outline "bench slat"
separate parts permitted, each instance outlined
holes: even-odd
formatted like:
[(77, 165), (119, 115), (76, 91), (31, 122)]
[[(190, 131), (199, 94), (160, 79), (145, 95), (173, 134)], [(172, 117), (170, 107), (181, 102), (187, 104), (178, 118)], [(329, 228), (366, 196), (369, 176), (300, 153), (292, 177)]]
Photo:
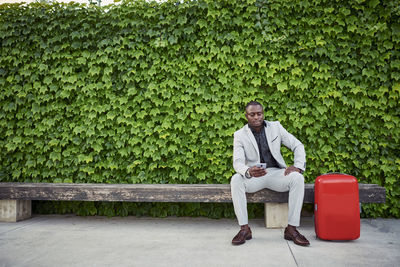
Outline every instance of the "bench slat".
[[(82, 201), (116, 201), (139, 202), (218, 202), (224, 203), (231, 202), (230, 184), (93, 184), (37, 183), (0, 183), (0, 199), (41, 200)], [(384, 188), (374, 184), (359, 184), (359, 192), (360, 202), (365, 203), (384, 203), (386, 197)], [(281, 193), (265, 189), (255, 193), (248, 193), (247, 198), (249, 203), (265, 203), (269, 202), (284, 203), (288, 201), (288, 193)], [(314, 203), (314, 184), (305, 184), (305, 192), (304, 203)]]

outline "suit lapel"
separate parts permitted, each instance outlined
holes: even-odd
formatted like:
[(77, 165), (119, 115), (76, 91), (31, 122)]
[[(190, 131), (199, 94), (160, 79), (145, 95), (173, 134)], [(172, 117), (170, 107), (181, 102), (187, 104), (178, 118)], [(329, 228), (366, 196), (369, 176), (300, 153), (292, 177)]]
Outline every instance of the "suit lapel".
[(273, 138), (271, 129), (271, 125), (268, 124), (268, 122), (266, 122), (265, 131), (266, 136), (268, 145), (269, 148), (271, 153), (274, 153), (274, 151), (272, 151), (272, 138)]
[(258, 155), (259, 155), (259, 149), (257, 143), (253, 134), (251, 130), (247, 124), (246, 127), (246, 132), (251, 142), (256, 150)]

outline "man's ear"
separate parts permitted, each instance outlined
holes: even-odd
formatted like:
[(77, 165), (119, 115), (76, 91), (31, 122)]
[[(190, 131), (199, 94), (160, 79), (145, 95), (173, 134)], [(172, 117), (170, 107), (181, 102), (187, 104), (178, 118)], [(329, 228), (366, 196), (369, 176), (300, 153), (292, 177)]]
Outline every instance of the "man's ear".
[(247, 111), (245, 114), (246, 119), (248, 120)]

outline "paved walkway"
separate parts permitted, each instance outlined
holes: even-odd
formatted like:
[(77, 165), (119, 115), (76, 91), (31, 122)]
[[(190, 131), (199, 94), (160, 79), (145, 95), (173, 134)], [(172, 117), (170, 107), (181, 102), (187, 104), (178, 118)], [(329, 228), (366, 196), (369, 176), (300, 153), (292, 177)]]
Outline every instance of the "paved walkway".
[(300, 230), (311, 242), (311, 247), (300, 247), (283, 239), (283, 229), (266, 229), (262, 220), (251, 220), (250, 225), (253, 232), (253, 239), (240, 246), (232, 246), (230, 242), (239, 229), (235, 220), (225, 219), (216, 220), (203, 218), (145, 218), (127, 217), (123, 218), (89, 217), (80, 217), (72, 215), (40, 215), (28, 220), (16, 223), (0, 223), (0, 266), (69, 266), (186, 266), (304, 266), (333, 267), (344, 266), (400, 266), (400, 220), (390, 219), (362, 219), (361, 236), (358, 240), (346, 242), (336, 242), (316, 240), (312, 218), (302, 218), (302, 226)]

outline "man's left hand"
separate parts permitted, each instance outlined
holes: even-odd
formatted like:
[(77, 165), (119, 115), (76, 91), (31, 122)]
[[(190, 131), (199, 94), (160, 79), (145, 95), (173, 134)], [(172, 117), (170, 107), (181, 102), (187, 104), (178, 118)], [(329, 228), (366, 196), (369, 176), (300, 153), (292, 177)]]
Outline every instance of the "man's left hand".
[(294, 166), (290, 166), (286, 168), (284, 174), (286, 176), (290, 174), (292, 172), (297, 172), (301, 173), (301, 170), (298, 168)]

